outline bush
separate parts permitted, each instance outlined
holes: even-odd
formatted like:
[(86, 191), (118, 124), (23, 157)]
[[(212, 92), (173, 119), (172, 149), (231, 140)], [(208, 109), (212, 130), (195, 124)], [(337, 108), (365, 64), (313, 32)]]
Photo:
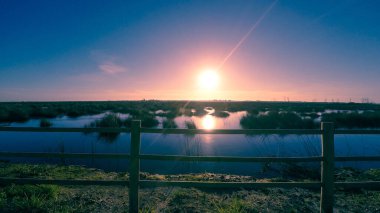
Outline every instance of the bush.
[[(118, 128), (122, 127), (123, 123), (123, 122), (119, 116), (120, 115), (118, 115), (114, 113), (110, 113), (108, 114), (107, 114), (102, 118), (93, 122), (88, 125), (84, 126), (87, 127), (92, 127), (111, 128)], [(99, 138), (111, 142), (115, 141), (118, 138), (119, 134), (120, 133), (110, 132), (102, 132), (100, 133), (99, 134)]]
[(190, 121), (185, 121), (185, 125), (187, 129), (197, 129), (196, 125), (193, 120), (188, 120)]
[(216, 112), (212, 114), (216, 117), (224, 118), (229, 117), (230, 114), (228, 112), (224, 111), (216, 111)]
[(266, 114), (260, 114), (256, 115), (252, 114), (248, 114), (242, 117), (240, 121), (241, 126), (246, 129), (306, 129), (315, 128), (316, 126), (311, 119), (303, 119), (295, 113), (291, 112), (282, 112), (280, 113), (276, 111), (271, 111)]
[(49, 120), (45, 119), (41, 119), (40, 122), (40, 127), (46, 127), (44, 128), (48, 127), (51, 127), (53, 125)]
[(165, 119), (162, 124), (163, 126), (163, 128), (178, 128), (178, 127), (174, 120), (172, 119)]

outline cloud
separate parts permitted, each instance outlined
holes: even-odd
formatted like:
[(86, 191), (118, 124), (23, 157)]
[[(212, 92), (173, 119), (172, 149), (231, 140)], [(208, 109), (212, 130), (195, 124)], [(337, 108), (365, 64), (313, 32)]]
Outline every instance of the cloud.
[(116, 74), (126, 72), (127, 70), (124, 66), (118, 65), (113, 62), (108, 61), (108, 62), (103, 63), (98, 66), (101, 71), (107, 74)]

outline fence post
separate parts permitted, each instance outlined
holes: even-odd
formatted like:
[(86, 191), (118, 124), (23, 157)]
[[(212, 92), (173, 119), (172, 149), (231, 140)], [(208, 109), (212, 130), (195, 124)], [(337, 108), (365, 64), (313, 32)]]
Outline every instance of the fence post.
[(322, 138), (322, 157), (323, 159), (321, 169), (321, 180), (322, 184), (321, 189), (321, 196), (320, 211), (324, 213), (328, 213), (333, 212), (334, 198), (334, 166), (335, 168), (334, 159), (334, 126), (332, 122), (321, 122)]
[(139, 156), (140, 152), (140, 148), (141, 130), (140, 132), (141, 125), (141, 121), (139, 120), (134, 120), (132, 121), (131, 130), (131, 136), (130, 159), (130, 164), (129, 169), (130, 167), (129, 189), (129, 212), (132, 213), (136, 213), (138, 212), (139, 204), (139, 199), (138, 195), (139, 187), (139, 183), (140, 161)]

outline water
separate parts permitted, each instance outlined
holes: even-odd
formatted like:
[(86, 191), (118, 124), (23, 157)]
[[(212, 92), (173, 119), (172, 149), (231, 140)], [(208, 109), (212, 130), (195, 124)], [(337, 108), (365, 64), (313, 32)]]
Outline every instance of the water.
[[(154, 134), (143, 134), (141, 140), (141, 154), (148, 154), (186, 155), (191, 156), (235, 156), (286, 157), (319, 156), (321, 152), (320, 135), (258, 135), (254, 136), (244, 135), (176, 135)], [(1, 132), (0, 133), (0, 151), (19, 152), (49, 152), (72, 153), (130, 153), (130, 134), (124, 133), (120, 134), (116, 140), (112, 142), (101, 139), (96, 133), (89, 134), (77, 133), (2, 132)], [(242, 174), (240, 175), (271, 176), (279, 165), (270, 164), (270, 168), (262, 163), (230, 163), (196, 162), (150, 161), (143, 160), (141, 164), (141, 171), (164, 174), (208, 172)], [(380, 135), (335, 135), (335, 156), (369, 156), (380, 155)], [(64, 158), (8, 158), (0, 157), (0, 159), (15, 162), (48, 163), (70, 165), (83, 165), (103, 169), (107, 171), (128, 171), (128, 159), (104, 159), (88, 158), (84, 159)], [(240, 129), (239, 119), (247, 112), (232, 112), (228, 118), (218, 118), (212, 115), (213, 110), (209, 110), (207, 115), (200, 117), (179, 116), (174, 119), (179, 128), (185, 128), (185, 121), (193, 120), (198, 128), (211, 129)], [(105, 115), (104, 114), (71, 118), (66, 116), (50, 119), (54, 127), (81, 127)], [(343, 167), (348, 166), (361, 169), (374, 168), (380, 168), (380, 162), (337, 162), (336, 166)], [(39, 119), (33, 119), (23, 123), (11, 123), (10, 126), (17, 127), (38, 127)], [(319, 169), (319, 163), (305, 164)], [(164, 118), (157, 117), (160, 122), (159, 129)], [(127, 113), (119, 115), (124, 118), (128, 117)]]

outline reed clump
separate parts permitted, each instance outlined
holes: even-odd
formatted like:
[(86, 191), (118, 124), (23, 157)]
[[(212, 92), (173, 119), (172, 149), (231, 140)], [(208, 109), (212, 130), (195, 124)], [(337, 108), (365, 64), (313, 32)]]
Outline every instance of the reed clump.
[(53, 125), (52, 122), (47, 119), (41, 119), (40, 122), (40, 127), (46, 127), (44, 128), (48, 127), (51, 127)]
[(178, 128), (178, 126), (173, 119), (165, 119), (162, 124), (163, 126), (163, 128)]
[(271, 111), (265, 114), (248, 114), (242, 117), (240, 121), (241, 126), (246, 129), (309, 129), (316, 128), (317, 126), (312, 119), (308, 118), (302, 118), (297, 114), (293, 112), (285, 112)]
[(192, 120), (187, 120), (189, 121), (185, 121), (185, 127), (188, 129), (197, 129), (197, 127), (194, 121)]
[[(123, 126), (123, 122), (119, 115), (115, 113), (109, 113), (100, 119), (90, 123), (91, 124), (85, 125), (85, 128), (119, 128)], [(109, 142), (113, 142), (114, 141), (118, 138), (119, 134), (120, 133), (114, 132), (101, 132), (97, 134), (100, 140), (101, 139), (105, 140)]]

